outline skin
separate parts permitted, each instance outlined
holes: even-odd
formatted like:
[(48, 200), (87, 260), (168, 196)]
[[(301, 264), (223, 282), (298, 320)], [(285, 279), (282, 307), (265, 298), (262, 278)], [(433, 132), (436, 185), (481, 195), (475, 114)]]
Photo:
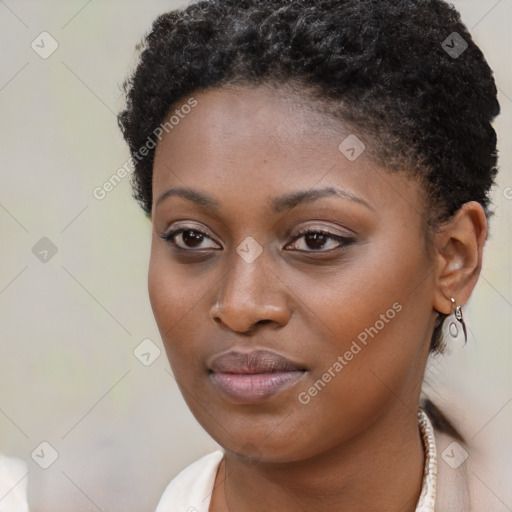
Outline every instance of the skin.
[[(152, 212), (153, 232), (148, 282), (152, 307), (176, 380), (193, 415), (226, 452), (218, 472), (210, 512), (275, 510), (288, 511), (414, 512), (421, 488), (424, 458), (417, 417), (419, 396), (437, 312), (452, 313), (451, 296), (464, 305), (477, 281), (487, 231), (484, 212), (478, 203), (468, 203), (434, 235), (428, 247), (424, 221), (427, 204), (423, 187), (403, 173), (392, 172), (368, 160), (366, 152), (351, 162), (337, 148), (350, 131), (340, 122), (308, 108), (304, 100), (262, 86), (213, 89), (194, 94), (199, 104), (159, 142), (155, 153)], [(234, 404), (211, 385), (207, 362), (225, 350), (271, 349), (307, 369), (300, 382), (257, 404)], [(361, 332), (373, 325), (397, 302), (402, 307), (307, 405), (297, 400), (348, 350)], [(353, 197), (333, 195), (302, 202), (276, 214), (268, 202), (282, 194), (334, 186)], [(158, 201), (167, 190), (178, 187), (200, 192), (219, 202), (217, 211), (174, 194)], [(320, 244), (295, 234), (300, 227), (350, 237), (348, 244), (327, 238)], [(254, 262), (248, 264), (235, 250), (250, 235), (264, 250)], [(161, 238), (172, 229), (183, 226), (206, 233), (202, 239), (179, 233), (173, 240), (184, 250)]]

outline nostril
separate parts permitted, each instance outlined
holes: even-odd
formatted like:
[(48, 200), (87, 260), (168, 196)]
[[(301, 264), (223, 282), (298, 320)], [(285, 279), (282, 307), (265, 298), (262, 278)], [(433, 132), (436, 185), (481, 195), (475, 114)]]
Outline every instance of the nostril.
[(269, 323), (270, 323), (273, 321), (269, 319), (262, 319), (264, 320), (260, 320), (255, 323), (255, 325), (263, 325)]

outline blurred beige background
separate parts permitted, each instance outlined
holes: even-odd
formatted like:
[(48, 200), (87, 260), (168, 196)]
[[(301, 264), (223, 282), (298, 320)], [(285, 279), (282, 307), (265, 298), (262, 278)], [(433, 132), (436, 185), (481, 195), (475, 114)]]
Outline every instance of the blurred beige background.
[[(153, 510), (166, 483), (184, 466), (216, 447), (188, 412), (169, 369), (147, 297), (146, 277), (151, 226), (131, 196), (127, 178), (99, 201), (92, 192), (127, 162), (128, 151), (117, 128), (116, 114), (122, 106), (120, 85), (134, 61), (134, 47), (158, 14), (186, 4), (174, 1), (92, 0), (44, 1), (0, 0), (0, 175), (0, 452), (26, 461), (30, 504), (32, 512), (141, 511)], [(503, 112), (496, 123), (499, 138), (501, 174), (494, 192), (495, 211), (482, 276), (471, 302), (464, 310), (471, 334), (466, 347), (457, 339), (449, 356), (432, 361), (428, 379), (433, 397), (450, 408), (474, 447), (469, 456), (481, 459), (482, 492), (493, 492), (512, 510), (511, 471), (512, 445), (512, 146), (512, 70), (509, 63), (512, 49), (512, 3), (508, 0), (459, 0), (454, 2), (495, 72)], [(136, 350), (143, 340), (151, 339), (161, 353), (148, 342)]]

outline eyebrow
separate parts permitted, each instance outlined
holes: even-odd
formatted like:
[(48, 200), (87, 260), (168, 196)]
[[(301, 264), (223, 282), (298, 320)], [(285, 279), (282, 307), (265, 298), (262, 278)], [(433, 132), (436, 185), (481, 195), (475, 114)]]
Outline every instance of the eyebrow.
[(220, 205), (218, 201), (210, 197), (203, 193), (188, 188), (182, 187), (178, 187), (169, 189), (160, 196), (156, 202), (155, 206), (158, 206), (161, 202), (170, 197), (176, 196), (181, 197), (188, 200), (193, 202), (201, 206), (214, 210), (218, 210)]
[[(364, 200), (344, 190), (337, 187), (326, 187), (319, 189), (312, 189), (294, 192), (277, 197), (270, 200), (270, 205), (274, 213), (279, 213), (285, 210), (290, 209), (302, 203), (309, 202), (325, 197), (336, 196), (353, 201), (364, 206), (373, 211), (375, 209)], [(174, 196), (184, 198), (201, 206), (215, 211), (219, 211), (220, 205), (218, 201), (202, 192), (183, 187), (178, 187), (169, 189), (160, 196), (156, 202), (156, 206), (166, 199)]]
[(353, 201), (364, 206), (373, 211), (374, 209), (364, 200), (342, 189), (335, 187), (326, 187), (319, 189), (312, 189), (290, 193), (273, 199), (271, 202), (272, 209), (276, 213), (282, 212), (283, 210), (290, 209), (301, 203), (310, 202), (325, 197), (336, 196)]

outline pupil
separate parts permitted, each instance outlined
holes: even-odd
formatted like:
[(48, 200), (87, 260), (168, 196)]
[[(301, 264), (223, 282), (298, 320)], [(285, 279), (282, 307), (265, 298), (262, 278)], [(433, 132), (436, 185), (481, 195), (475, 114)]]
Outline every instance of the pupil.
[(183, 231), (182, 236), (183, 240), (185, 244), (193, 247), (198, 246), (202, 242), (203, 236), (203, 235), (197, 232), (190, 230), (186, 230), (188, 231)]
[(306, 245), (311, 249), (320, 249), (325, 245), (326, 239), (326, 235), (321, 233), (311, 233), (306, 235)]

